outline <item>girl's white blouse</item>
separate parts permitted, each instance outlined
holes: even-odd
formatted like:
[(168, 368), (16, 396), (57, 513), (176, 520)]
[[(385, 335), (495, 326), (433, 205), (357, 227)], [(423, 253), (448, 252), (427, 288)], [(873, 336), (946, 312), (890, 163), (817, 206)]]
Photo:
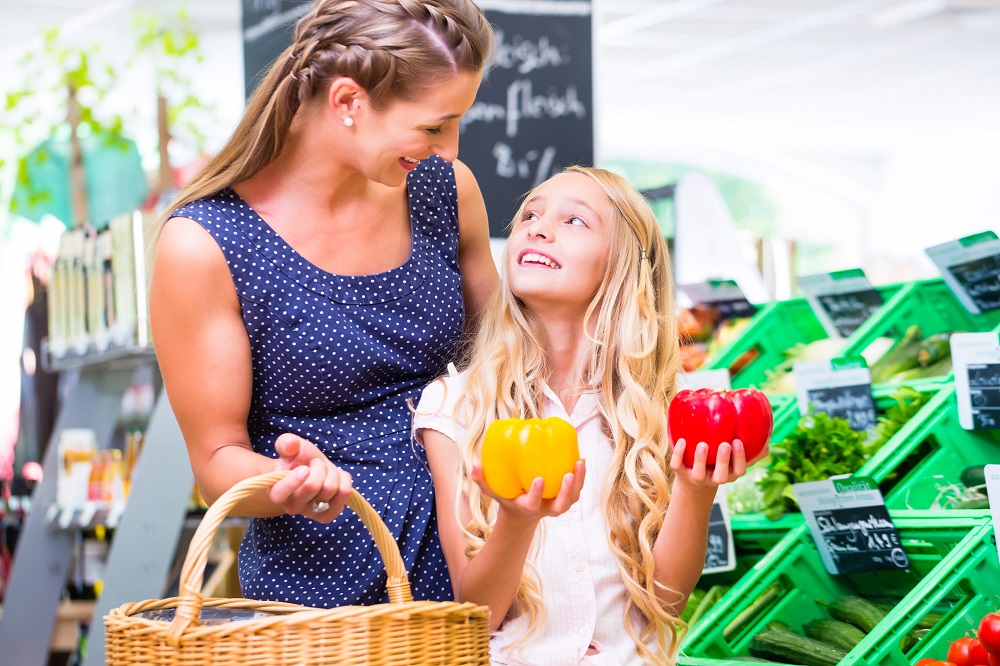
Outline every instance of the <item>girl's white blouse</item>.
[[(624, 623), (626, 592), (618, 564), (610, 547), (601, 499), (603, 484), (612, 461), (612, 444), (602, 431), (596, 395), (586, 393), (580, 396), (572, 414), (567, 414), (560, 400), (549, 387), (545, 385), (542, 415), (562, 417), (576, 428), (581, 457), (586, 461), (586, 477), (580, 500), (564, 515), (542, 519), (532, 561), (541, 579), (541, 592), (546, 612), (544, 623), (530, 641), (519, 646), (512, 645), (525, 629), (519, 617), (509, 618), (491, 638), (492, 664), (506, 666), (552, 666), (584, 664), (591, 666), (641, 666), (642, 662)], [(464, 376), (453, 376), (430, 383), (424, 390), (413, 420), (415, 441), (421, 442), (421, 429), (433, 429), (458, 442), (462, 428), (454, 413)], [(646, 620), (634, 609), (633, 627), (643, 628)], [(438, 521), (454, 518), (438, 515)], [(650, 640), (650, 648), (655, 650), (655, 641)]]

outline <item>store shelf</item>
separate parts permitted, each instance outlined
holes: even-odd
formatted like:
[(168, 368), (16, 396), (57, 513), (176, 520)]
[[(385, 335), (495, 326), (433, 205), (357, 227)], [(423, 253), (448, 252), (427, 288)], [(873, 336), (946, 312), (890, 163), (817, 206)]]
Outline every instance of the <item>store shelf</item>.
[(62, 350), (55, 354), (48, 344), (47, 340), (43, 338), (41, 353), (43, 366), (47, 371), (54, 372), (76, 369), (94, 365), (135, 366), (155, 361), (155, 352), (152, 347), (142, 346), (136, 346), (132, 344), (109, 344), (106, 348), (100, 349), (92, 346)]

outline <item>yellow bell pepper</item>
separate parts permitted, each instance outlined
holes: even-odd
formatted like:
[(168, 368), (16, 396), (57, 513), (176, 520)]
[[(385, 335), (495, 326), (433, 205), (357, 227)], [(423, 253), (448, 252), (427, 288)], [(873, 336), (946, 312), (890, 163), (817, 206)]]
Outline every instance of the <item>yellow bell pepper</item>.
[(511, 499), (529, 491), (533, 479), (540, 477), (544, 480), (543, 498), (550, 499), (557, 495), (565, 474), (573, 472), (579, 453), (576, 432), (572, 425), (557, 416), (544, 419), (508, 419), (494, 421), (486, 430), (482, 450), (482, 464), (486, 483), (499, 496)]

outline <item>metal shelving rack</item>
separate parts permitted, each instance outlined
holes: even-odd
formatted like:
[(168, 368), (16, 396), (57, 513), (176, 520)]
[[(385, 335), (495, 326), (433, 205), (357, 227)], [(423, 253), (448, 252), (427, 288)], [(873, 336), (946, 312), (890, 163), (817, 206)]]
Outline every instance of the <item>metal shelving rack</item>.
[[(50, 508), (55, 502), (59, 460), (57, 443), (64, 428), (88, 428), (94, 431), (98, 442), (105, 447), (111, 445), (124, 395), (138, 364), (153, 364), (156, 360), (149, 349), (118, 352), (104, 357), (67, 359), (65, 365), (49, 362), (54, 369), (79, 368), (79, 378), (67, 393), (43, 463), (44, 477), (33, 493), (32, 505), (16, 550), (0, 628), (0, 653), (5, 664), (24, 666), (46, 666), (56, 615), (73, 556), (74, 527), (63, 529), (49, 522)], [(113, 608), (132, 601), (162, 597), (178, 540), (183, 530), (193, 479), (183, 439), (164, 392), (159, 389), (146, 433), (143, 449), (134, 468), (130, 493), (108, 553), (102, 594), (97, 600), (83, 662), (85, 666), (96, 666), (105, 662), (102, 617)]]

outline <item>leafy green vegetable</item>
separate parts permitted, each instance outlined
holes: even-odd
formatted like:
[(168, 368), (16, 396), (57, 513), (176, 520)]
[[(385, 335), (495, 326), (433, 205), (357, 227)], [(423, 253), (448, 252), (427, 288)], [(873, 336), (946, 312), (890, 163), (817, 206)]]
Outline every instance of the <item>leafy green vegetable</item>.
[(764, 498), (764, 514), (771, 519), (777, 519), (797, 505), (790, 484), (827, 479), (836, 475), (851, 474), (861, 467), (866, 459), (863, 443), (867, 433), (852, 430), (846, 420), (829, 416), (823, 412), (802, 416), (795, 430), (779, 444), (770, 448), (771, 465), (767, 475), (759, 482)]
[(916, 415), (929, 399), (928, 394), (922, 393), (904, 385), (896, 390), (889, 396), (896, 402), (887, 409), (884, 415), (879, 416), (875, 427), (869, 434), (863, 445), (864, 452), (868, 457), (876, 452), (912, 418)]

